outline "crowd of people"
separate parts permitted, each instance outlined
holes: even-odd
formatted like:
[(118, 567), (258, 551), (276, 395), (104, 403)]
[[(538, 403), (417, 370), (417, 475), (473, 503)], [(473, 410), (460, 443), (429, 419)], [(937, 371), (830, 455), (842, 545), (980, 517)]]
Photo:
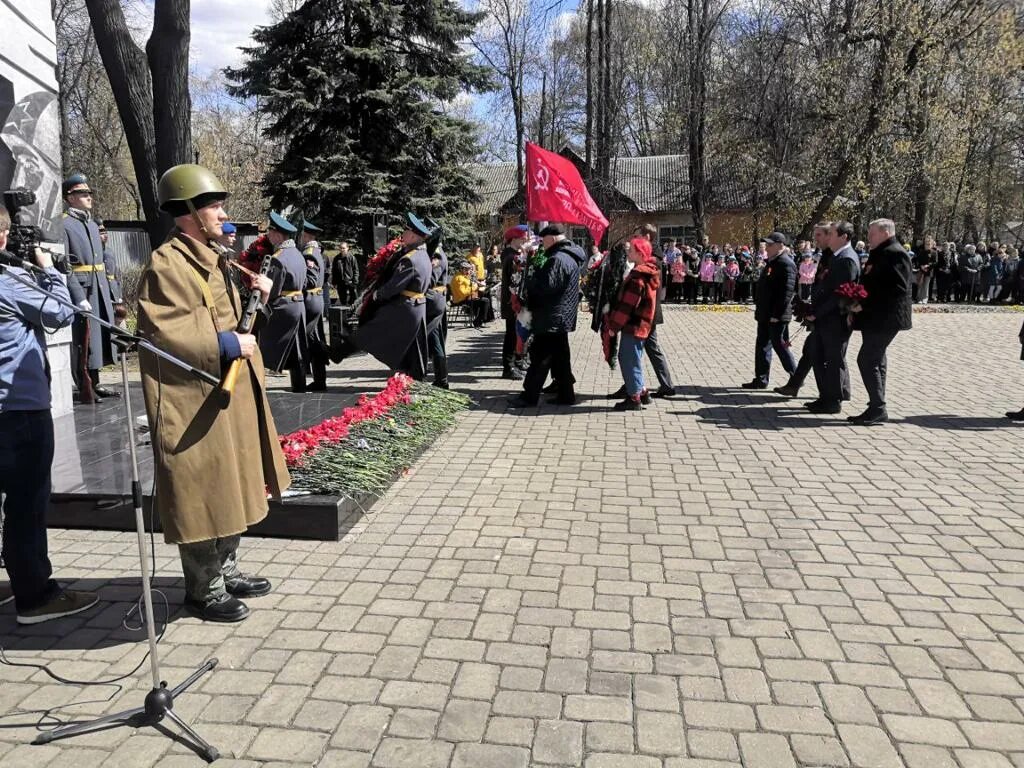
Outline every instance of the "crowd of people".
[[(957, 244), (952, 242), (938, 243), (931, 236), (915, 249), (903, 243), (910, 259), (912, 302), (917, 303), (956, 303), (1021, 304), (1024, 300), (1024, 276), (1018, 247), (997, 242)], [(756, 304), (757, 285), (769, 259), (763, 242), (756, 250), (743, 246), (709, 244), (702, 247), (681, 244), (677, 241), (663, 241), (662, 248), (664, 254), (662, 279), (666, 290), (666, 300), (673, 303), (704, 304)], [(798, 293), (801, 299), (809, 299), (823, 251), (814, 241), (797, 241), (791, 250), (798, 272)], [(870, 252), (864, 241), (857, 241), (851, 246), (862, 267), (867, 261)]]

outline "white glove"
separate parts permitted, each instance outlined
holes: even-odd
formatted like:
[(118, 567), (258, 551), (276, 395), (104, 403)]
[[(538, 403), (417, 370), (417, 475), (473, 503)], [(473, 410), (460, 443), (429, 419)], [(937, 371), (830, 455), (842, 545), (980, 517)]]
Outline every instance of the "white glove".
[(92, 307), (89, 301), (84, 299), (77, 305), (83, 310), (87, 312), (92, 312)]

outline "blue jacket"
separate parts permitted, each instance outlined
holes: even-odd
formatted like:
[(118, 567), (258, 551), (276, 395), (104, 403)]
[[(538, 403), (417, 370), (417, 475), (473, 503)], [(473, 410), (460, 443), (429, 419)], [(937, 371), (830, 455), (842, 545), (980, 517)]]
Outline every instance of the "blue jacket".
[(588, 259), (582, 249), (570, 240), (556, 242), (547, 253), (548, 258), (541, 269), (532, 271), (527, 280), (527, 302), (532, 315), (532, 329), (534, 333), (575, 332), (580, 294), (579, 286), (581, 269)]

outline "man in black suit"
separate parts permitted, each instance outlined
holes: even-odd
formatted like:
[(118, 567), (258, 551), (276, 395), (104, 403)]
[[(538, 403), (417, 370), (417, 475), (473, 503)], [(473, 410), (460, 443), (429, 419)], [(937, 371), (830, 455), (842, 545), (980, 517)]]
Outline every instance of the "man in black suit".
[(778, 356), (786, 372), (792, 375), (796, 368), (796, 362), (788, 346), (787, 335), (788, 324), (792, 317), (792, 301), (796, 292), (797, 268), (787, 250), (788, 240), (782, 233), (774, 232), (761, 241), (766, 244), (767, 261), (757, 286), (755, 317), (757, 324), (757, 338), (755, 344), (755, 378), (741, 385), (746, 389), (767, 389), (773, 349)]
[[(1006, 417), (1013, 421), (1024, 422), (1024, 408), (1022, 408), (1018, 411), (1012, 411), (1006, 412)], [(1024, 325), (1022, 325), (1018, 338), (1022, 345), (1021, 360), (1024, 360)]]
[(827, 234), (828, 246), (833, 254), (820, 278), (813, 287), (811, 314), (806, 318), (814, 323), (813, 342), (815, 346), (812, 355), (815, 378), (819, 393), (818, 400), (805, 404), (809, 411), (819, 414), (837, 414), (841, 412), (841, 402), (850, 397), (850, 382), (845, 358), (851, 331), (849, 321), (836, 290), (845, 283), (856, 282), (860, 274), (859, 258), (850, 243), (855, 227), (848, 221), (832, 222)]
[(912, 328), (912, 268), (909, 255), (896, 238), (895, 225), (891, 219), (879, 219), (870, 223), (868, 235), (870, 254), (862, 272), (861, 282), (868, 294), (853, 318), (853, 328), (862, 332), (862, 346), (857, 361), (869, 398), (868, 410), (857, 416), (847, 417), (851, 423), (869, 426), (885, 423), (888, 419), (885, 396), (887, 365), (886, 350), (899, 332)]
[[(813, 323), (809, 323), (801, 353), (796, 369), (786, 384), (780, 387), (776, 387), (773, 391), (790, 398), (796, 398), (806, 379), (812, 370), (814, 363), (814, 355), (816, 347), (815, 330)], [(824, 221), (815, 225), (813, 232), (814, 242), (819, 254), (819, 258), (812, 295), (815, 288), (828, 273), (832, 252), (829, 246), (829, 234), (832, 222)], [(844, 392), (844, 399), (849, 399), (848, 375)]]

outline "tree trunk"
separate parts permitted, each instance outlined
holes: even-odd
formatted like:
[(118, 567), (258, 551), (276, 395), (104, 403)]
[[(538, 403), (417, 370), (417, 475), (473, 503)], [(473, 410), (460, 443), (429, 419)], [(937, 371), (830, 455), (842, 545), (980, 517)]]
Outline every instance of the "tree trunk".
[(132, 39), (119, 0), (85, 0), (99, 53), (110, 82), (124, 130), (138, 183), (151, 241), (155, 248), (162, 240), (165, 232), (161, 231), (160, 215), (156, 197), (155, 142), (151, 75), (143, 52)]
[(586, 9), (585, 58), (585, 119), (586, 123), (585, 132), (585, 158), (587, 177), (591, 174), (593, 159), (593, 136), (594, 114), (593, 91), (593, 57), (592, 53), (593, 41), (594, 0), (587, 0)]
[(190, 0), (155, 0), (153, 31), (146, 45), (146, 52), (152, 79), (153, 115), (156, 156), (156, 176), (160, 175), (174, 165), (193, 162), (191, 127), (191, 101), (188, 86), (188, 71), (190, 32), (189, 26)]

